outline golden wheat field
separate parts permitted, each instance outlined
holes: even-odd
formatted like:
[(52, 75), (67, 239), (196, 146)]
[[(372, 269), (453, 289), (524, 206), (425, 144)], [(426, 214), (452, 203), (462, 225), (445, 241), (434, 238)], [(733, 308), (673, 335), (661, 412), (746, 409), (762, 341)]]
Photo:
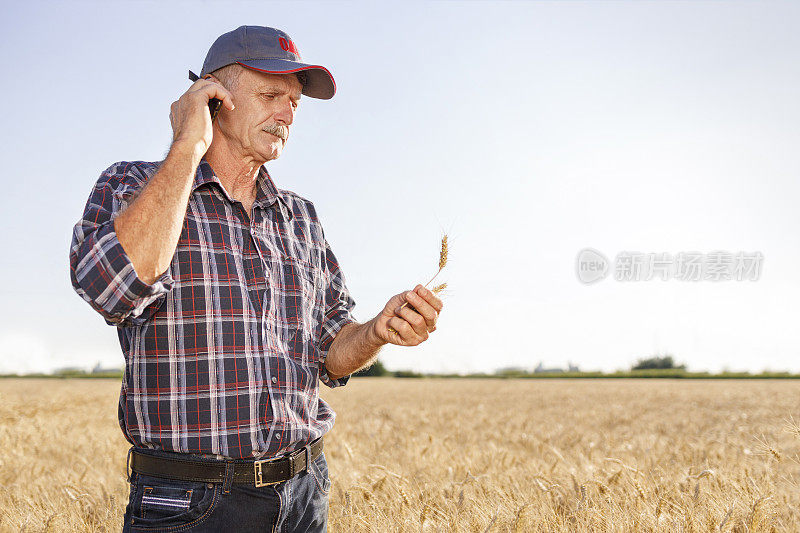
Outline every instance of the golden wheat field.
[[(356, 378), (343, 388), (321, 390), (338, 414), (336, 426), (326, 438), (325, 448), (332, 479), (329, 531), (800, 531), (800, 428), (792, 422), (800, 420), (800, 381), (604, 380), (500, 380)], [(0, 531), (120, 531), (128, 490), (124, 475), (127, 446), (116, 421), (117, 380), (52, 380), (0, 379)]]

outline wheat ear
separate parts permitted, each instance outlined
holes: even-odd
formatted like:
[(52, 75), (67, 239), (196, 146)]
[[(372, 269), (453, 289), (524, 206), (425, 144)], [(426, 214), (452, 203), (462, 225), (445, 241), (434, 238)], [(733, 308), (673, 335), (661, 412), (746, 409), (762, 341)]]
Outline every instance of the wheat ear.
[(437, 294), (443, 290), (447, 287), (447, 283), (445, 282), (434, 287), (430, 290), (435, 294)]
[[(427, 287), (436, 277), (447, 264), (448, 256), (448, 238), (446, 233), (442, 238), (441, 243), (440, 255), (439, 262), (439, 268), (435, 275), (423, 286)], [(432, 292), (437, 293), (442, 290), (446, 287), (446, 283), (441, 285), (434, 288), (439, 290), (432, 290)], [(409, 304), (406, 302), (399, 308), (401, 309)]]

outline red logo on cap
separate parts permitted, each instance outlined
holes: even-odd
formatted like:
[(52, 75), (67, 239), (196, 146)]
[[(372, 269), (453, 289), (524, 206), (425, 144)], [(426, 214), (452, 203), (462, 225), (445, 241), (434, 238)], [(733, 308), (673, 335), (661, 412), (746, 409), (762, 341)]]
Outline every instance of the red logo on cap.
[(281, 37), (279, 39), (280, 46), (284, 51), (288, 51), (300, 57), (300, 53), (295, 44), (291, 40)]

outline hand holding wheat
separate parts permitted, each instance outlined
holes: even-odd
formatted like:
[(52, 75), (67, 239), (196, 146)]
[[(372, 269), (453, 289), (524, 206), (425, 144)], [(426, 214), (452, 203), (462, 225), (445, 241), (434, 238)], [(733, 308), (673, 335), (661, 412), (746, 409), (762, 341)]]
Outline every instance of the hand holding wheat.
[[(406, 346), (416, 345), (427, 340), (429, 333), (435, 332), (438, 315), (442, 308), (442, 302), (436, 295), (448, 286), (444, 282), (430, 289), (426, 288), (438, 275), (447, 263), (448, 253), (447, 234), (442, 239), (439, 260), (439, 269), (425, 285), (417, 285), (414, 290), (394, 296), (387, 304), (381, 314), (377, 318), (375, 330), (376, 335), (384, 342)], [(402, 301), (402, 305), (397, 306)]]

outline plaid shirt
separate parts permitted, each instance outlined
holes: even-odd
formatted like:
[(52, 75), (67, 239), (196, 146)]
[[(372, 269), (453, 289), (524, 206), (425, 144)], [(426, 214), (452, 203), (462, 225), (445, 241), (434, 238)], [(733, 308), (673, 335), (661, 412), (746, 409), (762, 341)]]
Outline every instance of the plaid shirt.
[(119, 405), (119, 420), (125, 436), (134, 446), (235, 458), (270, 457), (297, 449), (333, 428), (335, 413), (319, 396), (319, 380), (331, 387), (345, 385), (350, 376), (331, 381), (323, 364), (334, 337), (344, 325), (356, 321), (351, 313), (355, 304), (311, 202), (290, 191), (277, 189), (264, 166), (260, 167), (252, 218), (227, 194), (209, 164), (203, 158), (197, 170), (180, 239), (168, 270), (150, 285), (140, 280), (115, 234), (114, 219), (132, 200), (161, 163), (141, 162), (117, 162), (101, 174), (74, 229), (70, 255), (72, 285), (80, 296), (104, 317), (107, 323), (116, 325), (126, 364)]

